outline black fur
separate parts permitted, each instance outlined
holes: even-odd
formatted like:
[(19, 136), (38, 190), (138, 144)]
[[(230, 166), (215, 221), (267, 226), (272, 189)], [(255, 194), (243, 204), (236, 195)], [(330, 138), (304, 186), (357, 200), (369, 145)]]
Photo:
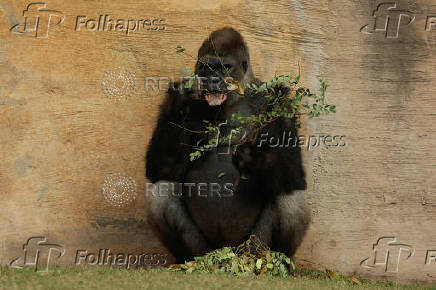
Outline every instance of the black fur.
[[(161, 106), (158, 122), (150, 143), (146, 158), (146, 176), (152, 183), (161, 184), (168, 181), (178, 189), (178, 183), (215, 183), (220, 185), (222, 190), (228, 183), (235, 185), (232, 196), (219, 196), (206, 189), (207, 197), (199, 196), (196, 189), (192, 194), (188, 194), (186, 187), (182, 186), (179, 197), (164, 189), (159, 192), (155, 191), (147, 195), (150, 221), (163, 242), (180, 262), (221, 246), (234, 246), (244, 241), (251, 234), (255, 234), (272, 248), (292, 256), (304, 237), (310, 220), (310, 214), (304, 199), (306, 184), (299, 146), (271, 147), (267, 145), (258, 148), (258, 143), (241, 145), (235, 154), (220, 154), (229, 149), (225, 146), (218, 146), (194, 162), (189, 161), (190, 146), (201, 144), (202, 135), (194, 132), (204, 129), (203, 119), (215, 124), (230, 122), (232, 113), (240, 112), (244, 115), (251, 115), (264, 104), (265, 100), (263, 95), (246, 89), (245, 95), (249, 102), (241, 98), (234, 92), (228, 92), (226, 101), (218, 106), (209, 106), (197, 89), (183, 89), (183, 84), (177, 83), (168, 90), (166, 98)], [(199, 49), (199, 59), (206, 59), (212, 66), (217, 64), (217, 55), (226, 63), (233, 65), (232, 77), (243, 83), (259, 81), (253, 77), (247, 48), (240, 34), (231, 28), (224, 28), (212, 33)], [(282, 137), (283, 132), (296, 134), (295, 120), (278, 119), (262, 131), (270, 136)], [(196, 72), (199, 76), (209, 77), (216, 74), (197, 61)], [(222, 133), (226, 134), (239, 124), (230, 123), (222, 128)]]

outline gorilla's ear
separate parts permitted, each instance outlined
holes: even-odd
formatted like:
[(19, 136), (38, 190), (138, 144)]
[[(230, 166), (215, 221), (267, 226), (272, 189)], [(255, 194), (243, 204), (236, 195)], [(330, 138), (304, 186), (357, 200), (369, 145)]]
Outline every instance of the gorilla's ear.
[(246, 73), (248, 69), (248, 63), (245, 59), (242, 63), (242, 67), (245, 74)]

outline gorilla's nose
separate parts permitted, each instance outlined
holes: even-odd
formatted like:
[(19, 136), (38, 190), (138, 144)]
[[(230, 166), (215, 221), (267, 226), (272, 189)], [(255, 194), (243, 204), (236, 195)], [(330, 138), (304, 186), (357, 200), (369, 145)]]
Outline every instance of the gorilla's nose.
[(204, 85), (205, 90), (209, 91), (210, 92), (223, 92), (227, 90), (227, 85), (225, 81), (222, 78), (213, 76), (206, 79), (206, 83)]

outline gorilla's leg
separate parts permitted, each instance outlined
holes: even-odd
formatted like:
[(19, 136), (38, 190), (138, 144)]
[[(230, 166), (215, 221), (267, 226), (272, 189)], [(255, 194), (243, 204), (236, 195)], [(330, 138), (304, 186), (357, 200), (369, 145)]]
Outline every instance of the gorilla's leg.
[(259, 218), (257, 223), (253, 229), (252, 233), (259, 237), (261, 241), (270, 246), (272, 250), (280, 251), (291, 257), (295, 252), (301, 243), (304, 236), (307, 230), (311, 219), (310, 210), (304, 198), (304, 191), (300, 190), (296, 190), (292, 194), (280, 195), (275, 198), (275, 200), (266, 205)]
[(275, 203), (270, 202), (265, 205), (251, 233), (257, 236), (260, 240), (262, 242), (267, 245), (271, 246), (272, 240), (273, 226), (277, 223), (278, 217), (274, 207)]
[(181, 201), (179, 191), (179, 184), (165, 181), (160, 181), (154, 184), (153, 188), (147, 188), (145, 195), (147, 201), (149, 218), (160, 239), (176, 258), (176, 263), (183, 263), (187, 259), (206, 253), (210, 248), (205, 238), (191, 218), (189, 214)]
[(303, 190), (295, 190), (291, 195), (281, 195), (276, 198), (275, 207), (278, 212), (278, 225), (277, 237), (273, 237), (273, 242), (279, 251), (283, 252), (289, 256), (293, 256), (300, 245), (305, 235), (311, 220), (311, 212), (309, 207), (306, 202)]

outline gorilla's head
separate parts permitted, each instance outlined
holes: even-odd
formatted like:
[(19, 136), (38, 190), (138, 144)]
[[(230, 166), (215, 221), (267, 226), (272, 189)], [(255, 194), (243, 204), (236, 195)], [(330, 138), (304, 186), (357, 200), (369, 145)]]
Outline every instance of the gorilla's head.
[(253, 75), (249, 59), (249, 54), (248, 49), (241, 34), (232, 28), (226, 27), (211, 33), (209, 37), (204, 41), (198, 52), (198, 59), (195, 68), (195, 73), (200, 77), (202, 85), (201, 88), (201, 96), (205, 98), (211, 106), (216, 105), (220, 105), (224, 103), (230, 93), (228, 90), (229, 83), (224, 80), (230, 78), (242, 85), (253, 80)]

